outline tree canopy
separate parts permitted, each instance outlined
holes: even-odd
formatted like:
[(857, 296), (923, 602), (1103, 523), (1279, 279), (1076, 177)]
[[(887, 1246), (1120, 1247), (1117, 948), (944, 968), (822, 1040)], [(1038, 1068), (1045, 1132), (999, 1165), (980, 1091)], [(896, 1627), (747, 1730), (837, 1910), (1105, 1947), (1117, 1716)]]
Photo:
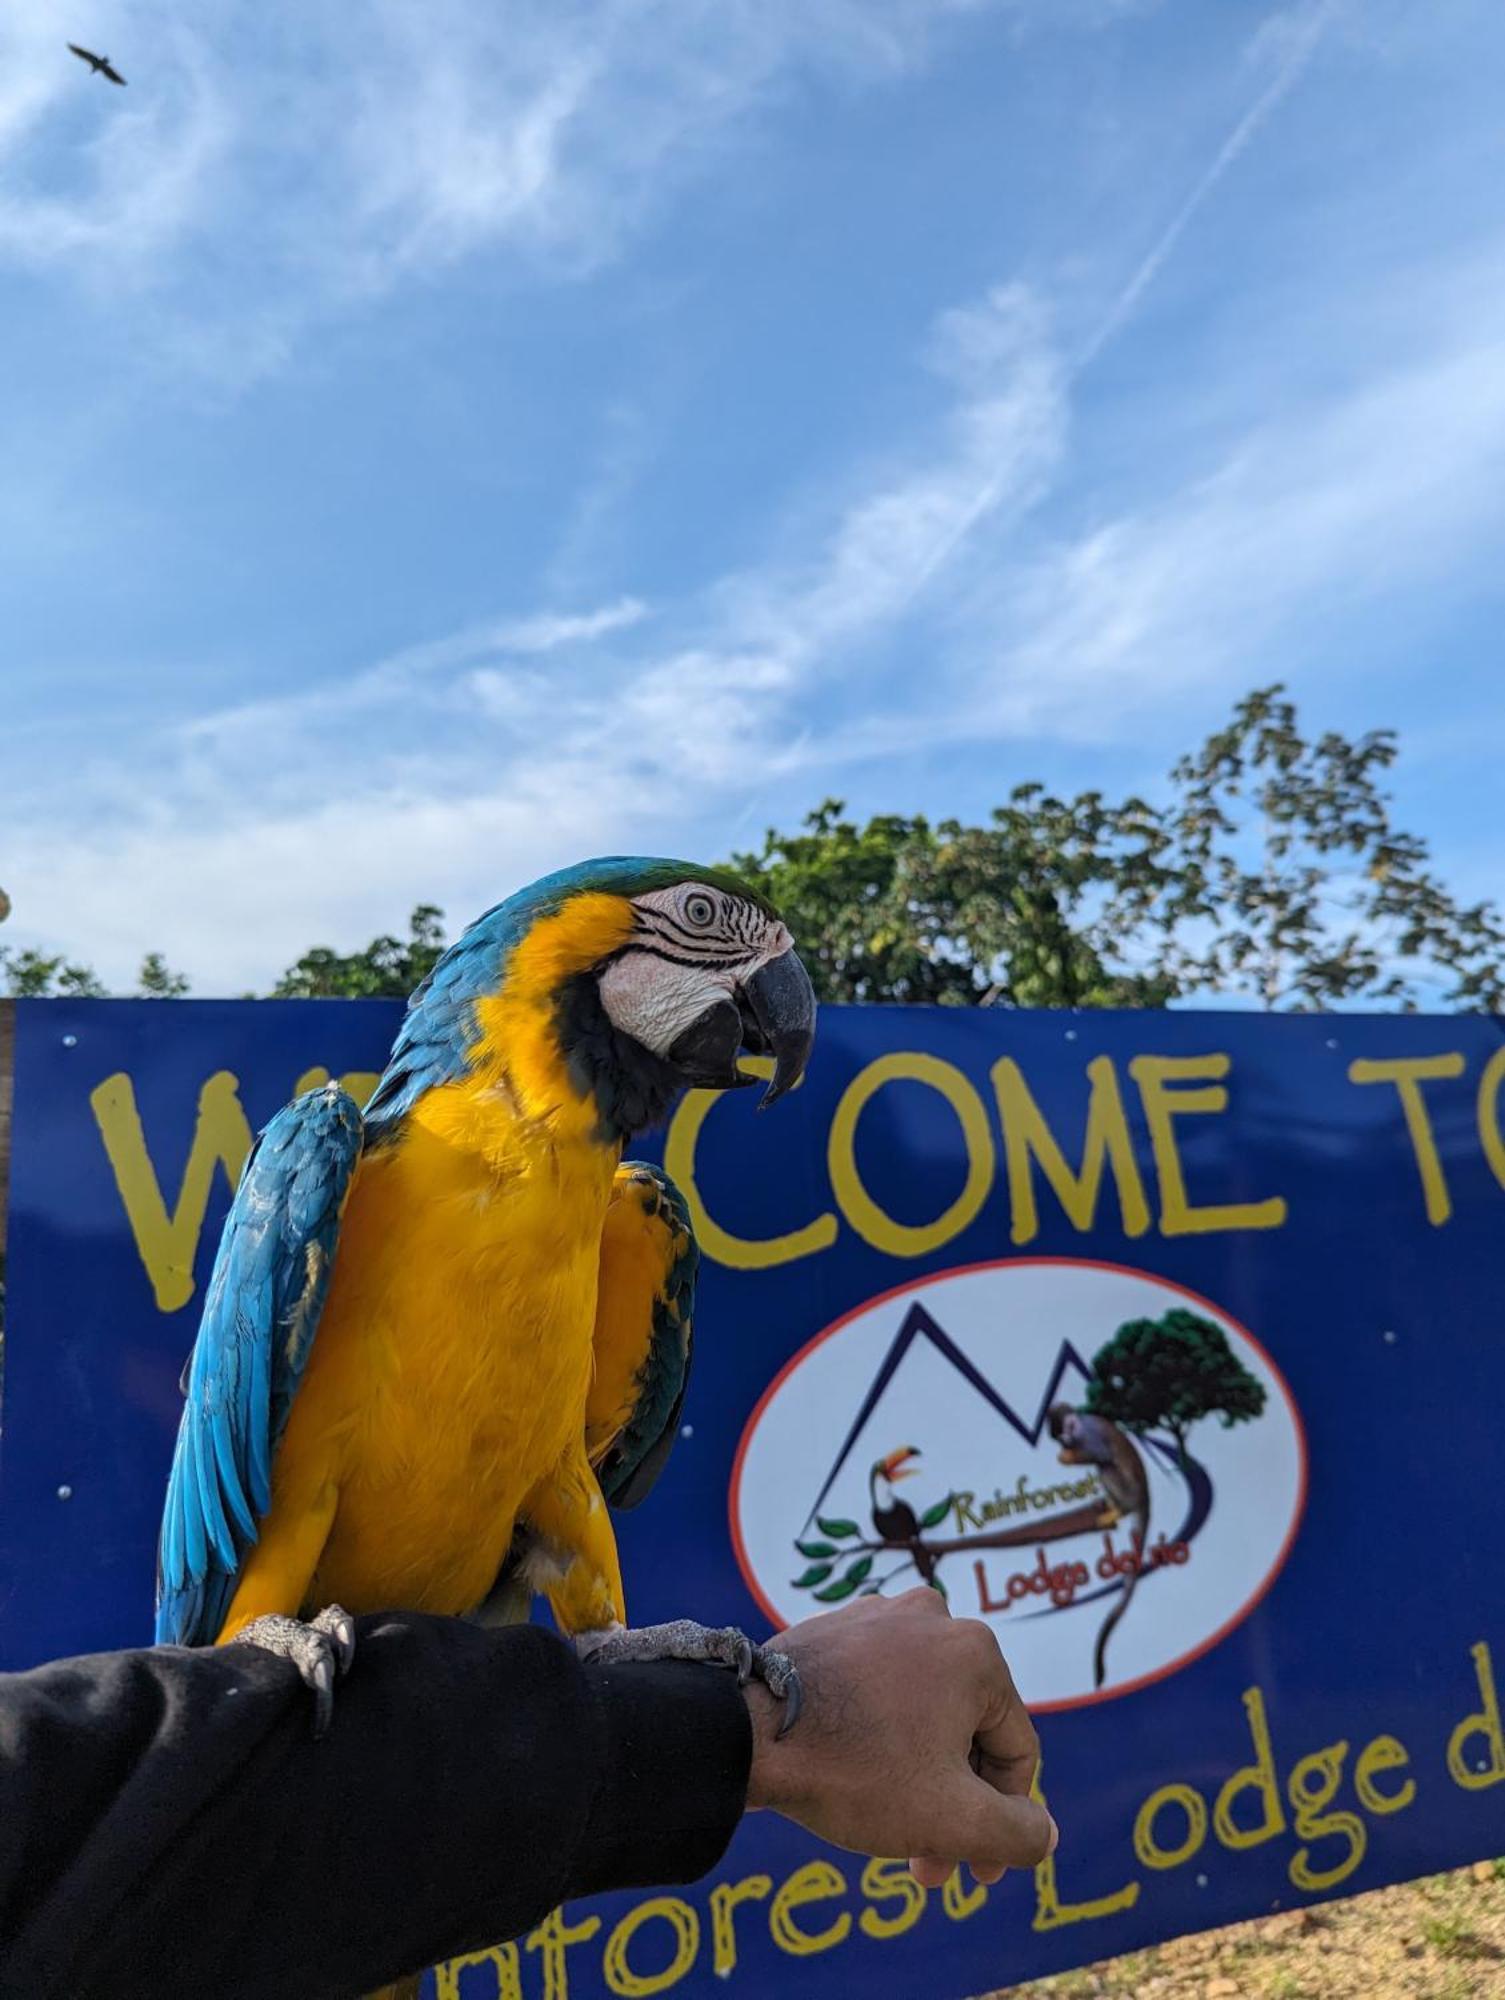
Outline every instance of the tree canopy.
[(885, 814), (858, 825), (838, 800), (826, 800), (794, 835), (769, 831), (761, 850), (732, 859), (786, 914), (822, 999), (1034, 1006), (1151, 1006), (1220, 995), (1272, 1009), (1315, 1009), (1352, 1003), (1412, 1007), (1421, 1002), (1488, 1011), (1505, 1006), (1505, 922), (1492, 904), (1459, 900), (1436, 875), (1425, 840), (1397, 826), (1385, 778), (1399, 751), (1393, 731), (1303, 737), (1294, 705), (1278, 685), (1254, 691), (1237, 705), (1228, 724), (1173, 766), (1161, 797), (1111, 800), (1095, 790), (1060, 798), (1034, 783), (1019, 784), (981, 827)]
[(288, 969), (274, 987), (272, 997), (345, 998), (406, 997), (426, 978), (444, 949), (443, 911), (437, 907), (422, 903), (411, 912), (406, 940), (383, 934), (359, 952), (344, 956), (325, 946), (314, 947)]
[(768, 895), (788, 922), (823, 1000), (1031, 1006), (1162, 1005), (1172, 990), (1160, 975), (1108, 964), (1112, 944), (1101, 923), (1104, 892), (1114, 887), (1127, 893), (1146, 868), (1153, 870), (1142, 801), (1111, 808), (1095, 793), (1065, 803), (1034, 785), (1020, 785), (985, 827), (884, 815), (859, 826), (843, 817), (843, 802), (826, 800), (793, 836), (769, 832), (761, 852), (734, 855), (731, 865)]
[(1235, 1356), (1222, 1329), (1210, 1320), (1185, 1308), (1173, 1308), (1158, 1319), (1141, 1318), (1124, 1323), (1095, 1357), (1086, 1400), (1088, 1409), (1140, 1435), (1154, 1429), (1168, 1429), (1184, 1459), (1188, 1429), (1207, 1416), (1218, 1415), (1225, 1428), (1261, 1415), (1267, 1392)]
[[(1278, 1010), (1351, 1005), (1505, 1010), (1505, 920), (1491, 903), (1460, 898), (1442, 883), (1425, 840), (1398, 824), (1388, 778), (1400, 750), (1394, 731), (1303, 734), (1294, 704), (1278, 684), (1253, 691), (1200, 747), (1177, 760), (1155, 796), (1056, 795), (1037, 783), (1019, 783), (981, 825), (884, 813), (859, 823), (838, 799), (825, 799), (794, 833), (769, 831), (760, 849), (731, 859), (786, 915), (822, 1000), (1035, 1007), (1161, 1006), (1216, 997)], [(428, 903), (412, 910), (406, 937), (383, 935), (350, 954), (322, 944), (305, 952), (272, 987), (274, 997), (406, 997), (428, 973), (444, 947), (443, 911)], [(89, 964), (23, 949), (0, 953), (0, 991), (19, 996), (100, 994), (106, 989)], [(137, 991), (156, 998), (186, 993), (187, 981), (152, 951), (142, 960)]]

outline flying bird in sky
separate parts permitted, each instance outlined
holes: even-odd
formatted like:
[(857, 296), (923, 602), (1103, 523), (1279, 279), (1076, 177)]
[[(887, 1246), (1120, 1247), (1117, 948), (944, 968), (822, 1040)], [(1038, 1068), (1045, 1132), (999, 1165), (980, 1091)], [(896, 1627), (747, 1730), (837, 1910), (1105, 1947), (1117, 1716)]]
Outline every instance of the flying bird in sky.
[(88, 63), (95, 74), (101, 74), (115, 85), (124, 86), (126, 81), (113, 66), (108, 56), (99, 56), (71, 42), (67, 46), (80, 59)]

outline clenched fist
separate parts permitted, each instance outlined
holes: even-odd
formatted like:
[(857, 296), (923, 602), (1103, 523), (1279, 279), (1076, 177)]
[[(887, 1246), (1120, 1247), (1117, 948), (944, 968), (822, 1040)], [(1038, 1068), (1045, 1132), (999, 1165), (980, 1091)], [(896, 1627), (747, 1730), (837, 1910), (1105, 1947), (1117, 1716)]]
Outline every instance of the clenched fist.
[(748, 1809), (771, 1808), (835, 1845), (868, 1855), (909, 1858), (912, 1871), (925, 1887), (938, 1888), (962, 1861), (981, 1883), (995, 1883), (1009, 1866), (1034, 1866), (1054, 1849), (1058, 1832), (1047, 1810), (1028, 1796), (1038, 1763), (1038, 1739), (992, 1631), (979, 1621), (953, 1619), (938, 1592), (920, 1587), (893, 1600), (872, 1596), (784, 1631), (771, 1642), (798, 1668), (805, 1698), (798, 1725), (780, 1740), (781, 1711), (760, 1685), (747, 1685), (755, 1742), (748, 1796)]

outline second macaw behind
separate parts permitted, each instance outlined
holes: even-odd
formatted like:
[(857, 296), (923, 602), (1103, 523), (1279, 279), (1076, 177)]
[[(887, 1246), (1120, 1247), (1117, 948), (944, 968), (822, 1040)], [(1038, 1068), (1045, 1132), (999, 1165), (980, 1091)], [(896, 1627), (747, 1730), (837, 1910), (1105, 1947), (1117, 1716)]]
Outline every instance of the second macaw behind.
[(741, 1637), (686, 1624), (630, 1633), (608, 1504), (632, 1505), (650, 1486), (675, 1436), (688, 1367), (695, 1247), (683, 1201), (659, 1169), (621, 1164), (625, 1139), (662, 1120), (682, 1088), (741, 1085), (743, 1051), (773, 1056), (768, 1102), (798, 1082), (814, 1039), (814, 993), (778, 914), (734, 877), (684, 863), (616, 857), (549, 877), (485, 914), (449, 949), (413, 999), (377, 1089), (363, 1112), (334, 1084), (306, 1095), (273, 1118), (254, 1149), (225, 1227), (191, 1359), (159, 1550), (157, 1639), (185, 1645), (247, 1638), (292, 1657), (315, 1694), (321, 1728), (354, 1642), (349, 1613), (387, 1609), (470, 1615), (543, 1589), (563, 1631), (612, 1656), (716, 1658), (764, 1678), (793, 1715), (799, 1690), (786, 1661)]

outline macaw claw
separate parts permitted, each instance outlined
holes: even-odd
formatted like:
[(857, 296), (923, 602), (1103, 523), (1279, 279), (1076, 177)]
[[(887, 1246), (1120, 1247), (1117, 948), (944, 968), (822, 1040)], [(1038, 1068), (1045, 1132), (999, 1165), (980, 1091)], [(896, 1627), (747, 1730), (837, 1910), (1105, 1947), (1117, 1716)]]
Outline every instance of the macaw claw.
[(777, 1737), (786, 1736), (800, 1716), (803, 1696), (797, 1668), (787, 1655), (768, 1647), (755, 1645), (737, 1628), (709, 1628), (687, 1619), (639, 1629), (617, 1626), (578, 1635), (575, 1642), (581, 1657), (591, 1664), (607, 1665), (664, 1660), (680, 1660), (725, 1666), (735, 1671), (740, 1685), (756, 1679), (785, 1707)]
[(355, 1653), (355, 1627), (351, 1615), (333, 1603), (308, 1622), (275, 1614), (256, 1619), (236, 1634), (233, 1642), (250, 1644), (291, 1661), (315, 1699), (314, 1736), (322, 1739), (332, 1720), (335, 1681), (348, 1673)]

